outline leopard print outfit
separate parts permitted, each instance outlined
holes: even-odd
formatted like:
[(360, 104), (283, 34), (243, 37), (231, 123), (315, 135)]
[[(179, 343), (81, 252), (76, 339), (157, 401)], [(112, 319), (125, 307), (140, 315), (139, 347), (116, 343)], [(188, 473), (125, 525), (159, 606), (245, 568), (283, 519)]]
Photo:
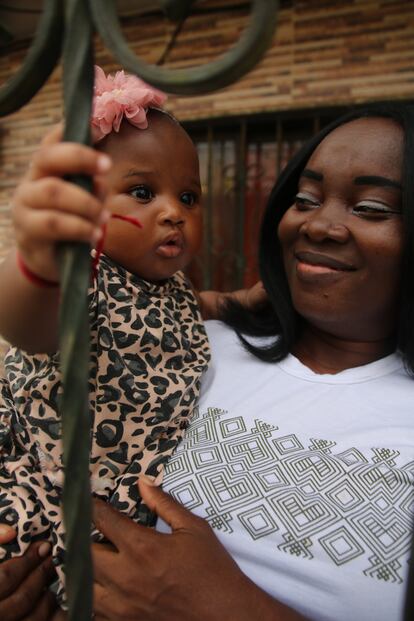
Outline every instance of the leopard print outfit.
[[(90, 410), (92, 430), (90, 464), (91, 485), (94, 492), (140, 523), (151, 523), (150, 513), (140, 501), (136, 483), (141, 472), (160, 483), (164, 464), (182, 438), (198, 396), (201, 377), (208, 365), (210, 353), (208, 340), (193, 291), (182, 272), (160, 285), (149, 283), (129, 273), (102, 255), (97, 276), (89, 295), (91, 334)], [(51, 542), (63, 594), (64, 533), (61, 510), (63, 475), (61, 429), (58, 406), (61, 389), (58, 355), (29, 355), (13, 347), (5, 357), (6, 376), (0, 383), (0, 522), (12, 525), (19, 531), (16, 541), (0, 546), (0, 561), (23, 553), (32, 541), (46, 538)], [(93, 540), (103, 539), (99, 533), (93, 532)]]

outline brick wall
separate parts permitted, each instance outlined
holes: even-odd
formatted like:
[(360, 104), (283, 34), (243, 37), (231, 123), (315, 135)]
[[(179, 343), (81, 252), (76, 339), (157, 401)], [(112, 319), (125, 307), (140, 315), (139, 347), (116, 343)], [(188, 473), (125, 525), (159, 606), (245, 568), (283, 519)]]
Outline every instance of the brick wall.
[[(234, 85), (215, 93), (198, 97), (170, 97), (167, 107), (183, 120), (316, 107), (323, 107), (375, 100), (394, 99), (414, 99), (414, 2), (407, 0), (288, 0), (283, 2), (272, 47), (258, 66)], [(61, 118), (60, 67), (46, 85), (27, 106), (20, 111), (0, 120), (0, 260), (12, 245), (12, 234), (9, 214), (12, 191), (26, 167), (30, 156), (47, 128)], [(220, 5), (224, 11), (196, 16), (188, 20), (169, 58), (170, 66), (186, 66), (214, 58), (235, 41), (246, 23), (247, 11), (226, 9), (234, 0), (210, 0), (201, 4), (205, 7)], [(124, 22), (124, 34), (137, 54), (149, 62), (156, 62), (168, 43), (172, 28), (168, 23), (148, 18), (130, 18)], [(0, 84), (4, 83), (18, 68), (27, 50), (23, 45), (2, 52), (0, 58)], [(96, 61), (107, 70), (119, 69), (109, 52), (97, 40)]]

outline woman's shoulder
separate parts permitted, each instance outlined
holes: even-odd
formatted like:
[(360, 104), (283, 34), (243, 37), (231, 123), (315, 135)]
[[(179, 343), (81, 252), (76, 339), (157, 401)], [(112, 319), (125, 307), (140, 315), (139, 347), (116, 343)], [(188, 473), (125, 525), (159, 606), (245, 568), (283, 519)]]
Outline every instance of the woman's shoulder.
[(234, 355), (238, 356), (244, 352), (248, 355), (245, 351), (234, 329), (219, 320), (209, 320), (204, 322), (206, 331), (208, 336), (212, 352), (217, 357), (223, 357), (228, 358)]
[[(231, 355), (236, 354), (245, 356), (247, 360), (255, 361), (263, 363), (245, 349), (237, 333), (232, 327), (221, 321), (217, 320), (207, 320), (205, 325), (212, 349), (223, 354)], [(248, 341), (255, 344), (264, 346), (273, 341), (275, 337), (252, 337), (248, 336)]]

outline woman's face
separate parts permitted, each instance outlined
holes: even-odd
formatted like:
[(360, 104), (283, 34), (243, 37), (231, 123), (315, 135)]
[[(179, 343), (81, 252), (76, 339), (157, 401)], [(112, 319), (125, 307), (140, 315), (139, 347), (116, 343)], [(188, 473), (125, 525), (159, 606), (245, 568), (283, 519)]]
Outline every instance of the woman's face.
[(403, 148), (403, 132), (399, 125), (390, 119), (373, 117), (358, 119), (337, 128), (322, 141), (310, 158), (301, 176), (294, 204), (287, 210), (279, 225), (278, 233), (283, 253), (284, 264), (294, 306), (297, 312), (313, 326), (338, 337), (355, 340), (374, 341), (388, 337), (394, 332), (399, 293), (403, 236), (401, 209), (401, 183)]

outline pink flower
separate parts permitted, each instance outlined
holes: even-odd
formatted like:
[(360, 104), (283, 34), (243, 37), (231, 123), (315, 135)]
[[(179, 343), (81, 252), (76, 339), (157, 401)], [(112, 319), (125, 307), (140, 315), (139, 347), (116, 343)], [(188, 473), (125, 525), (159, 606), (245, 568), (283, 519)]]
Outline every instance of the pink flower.
[(116, 72), (115, 76), (110, 75), (106, 76), (101, 67), (95, 66), (95, 77), (94, 96), (91, 121), (93, 132), (94, 142), (99, 141), (113, 130), (119, 132), (123, 116), (133, 125), (143, 130), (148, 127), (147, 112), (150, 107), (161, 107), (165, 101), (167, 97), (164, 93), (150, 86), (136, 76), (125, 74), (123, 70)]

